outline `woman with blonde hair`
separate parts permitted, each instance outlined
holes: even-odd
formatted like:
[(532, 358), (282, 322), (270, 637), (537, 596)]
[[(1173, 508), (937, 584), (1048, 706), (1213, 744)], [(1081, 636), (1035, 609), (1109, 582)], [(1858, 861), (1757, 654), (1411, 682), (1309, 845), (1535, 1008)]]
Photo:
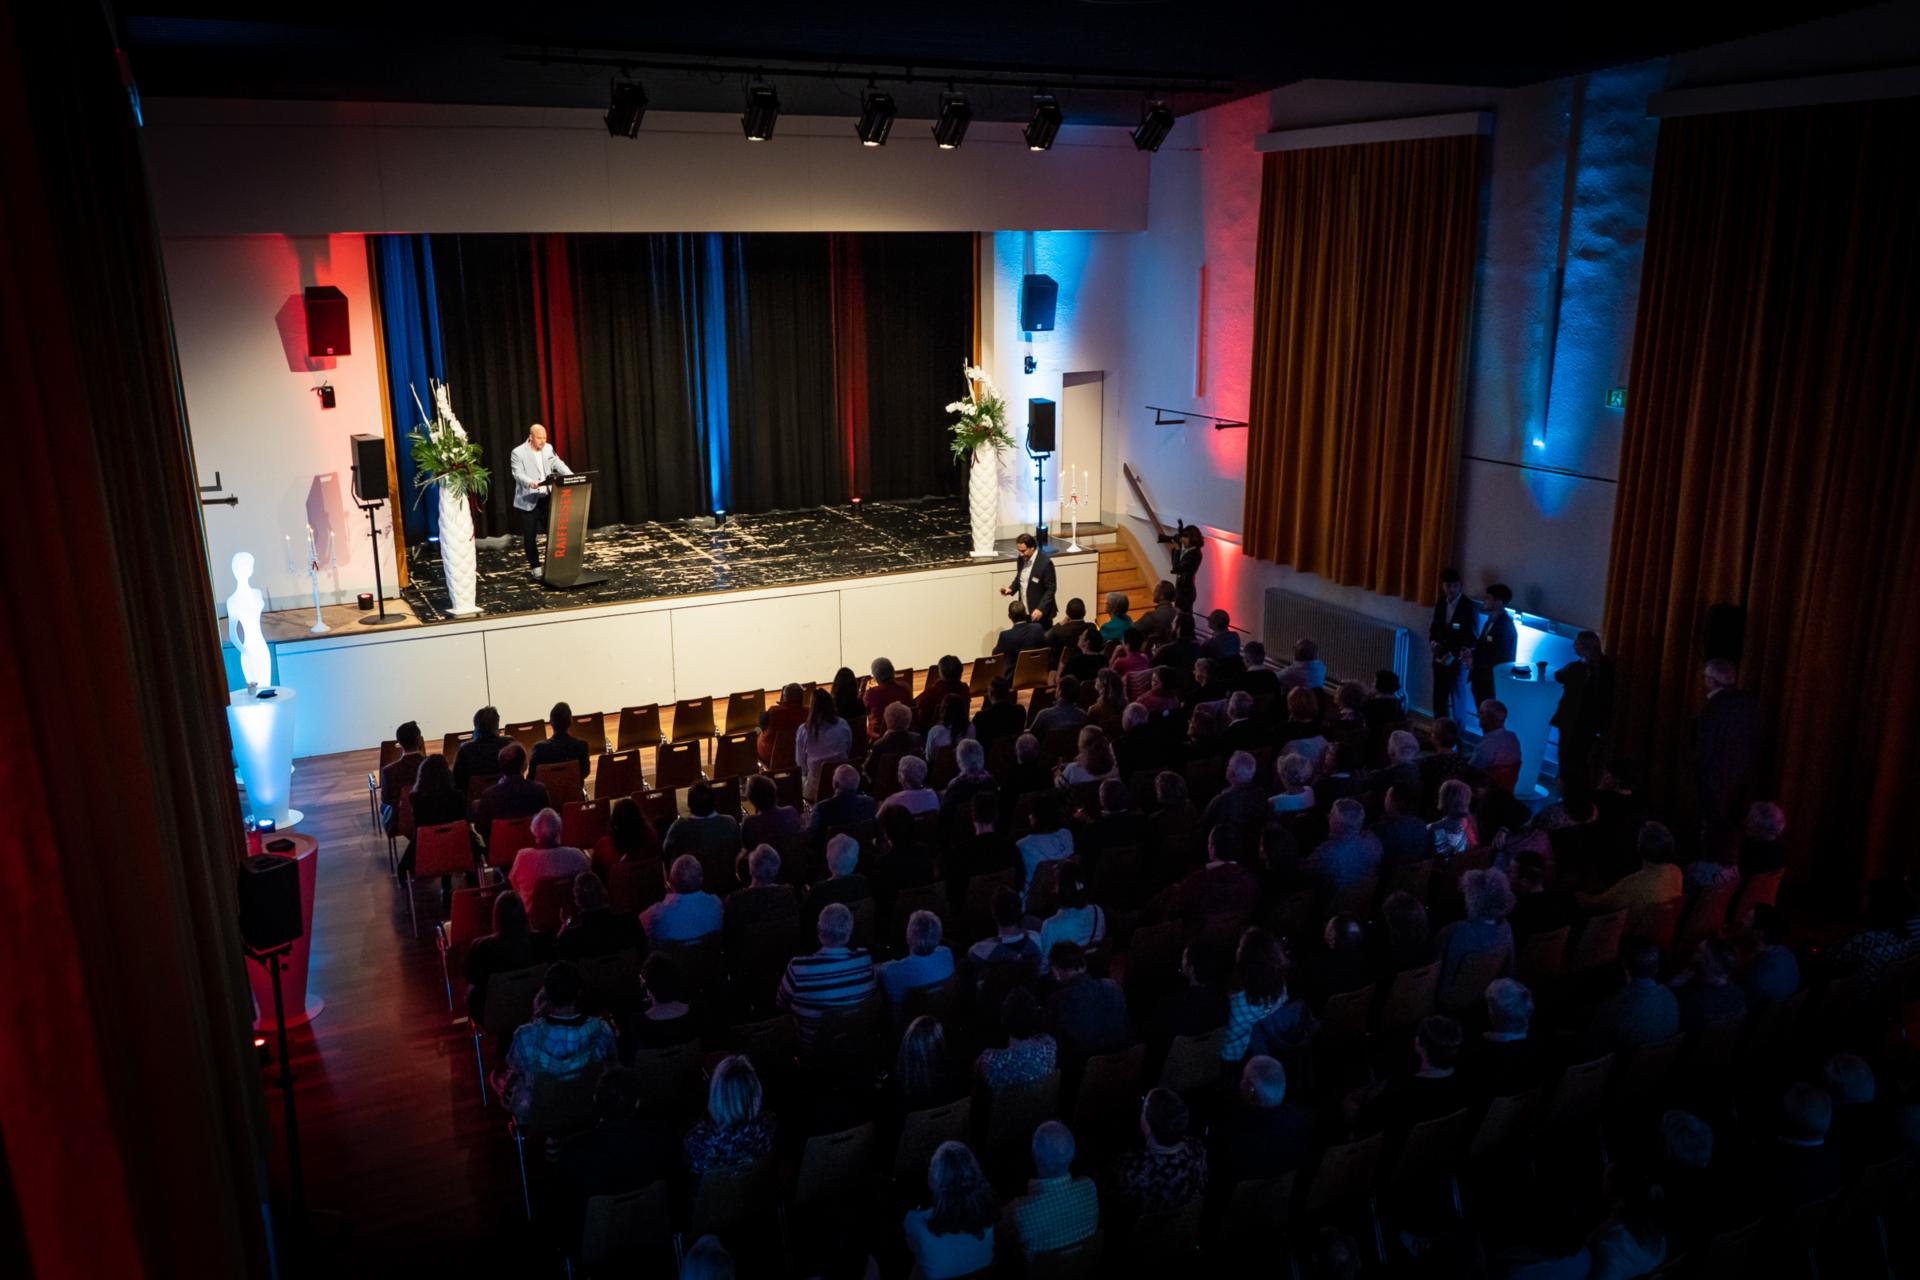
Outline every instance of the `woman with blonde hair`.
[(1461, 779), (1449, 779), (1441, 784), (1438, 794), (1439, 817), (1428, 828), (1435, 856), (1443, 867), (1454, 857), (1478, 846), (1477, 828), (1471, 815), (1472, 788)]
[(908, 1211), (903, 1222), (904, 1236), (916, 1262), (912, 1274), (918, 1280), (946, 1280), (988, 1270), (994, 1263), (994, 1227), (1000, 1212), (999, 1204), (973, 1152), (962, 1142), (948, 1140), (935, 1149), (927, 1173), (928, 1195), (926, 1206)]
[(775, 1120), (762, 1110), (762, 1084), (750, 1060), (743, 1055), (732, 1055), (722, 1060), (713, 1072), (708, 1094), (708, 1118), (695, 1125), (687, 1134), (683, 1144), (691, 1174), (698, 1176), (711, 1170), (751, 1164), (772, 1154)]

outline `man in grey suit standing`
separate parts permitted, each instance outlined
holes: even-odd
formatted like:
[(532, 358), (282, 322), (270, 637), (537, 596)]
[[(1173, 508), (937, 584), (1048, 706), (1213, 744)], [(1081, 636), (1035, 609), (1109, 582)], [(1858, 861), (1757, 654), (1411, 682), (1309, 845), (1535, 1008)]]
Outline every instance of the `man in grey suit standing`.
[(547, 485), (552, 475), (571, 476), (573, 472), (548, 445), (547, 430), (542, 424), (535, 423), (530, 428), (527, 440), (510, 451), (510, 466), (515, 488), (513, 506), (529, 568), (537, 577), (541, 569), (537, 544), (537, 534), (547, 511), (548, 500)]

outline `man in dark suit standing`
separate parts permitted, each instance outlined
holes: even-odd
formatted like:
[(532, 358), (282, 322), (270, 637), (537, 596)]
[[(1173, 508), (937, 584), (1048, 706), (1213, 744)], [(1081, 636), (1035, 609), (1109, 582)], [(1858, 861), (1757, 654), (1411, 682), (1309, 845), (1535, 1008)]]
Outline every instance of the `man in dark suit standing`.
[(1433, 680), (1432, 715), (1456, 718), (1457, 691), (1463, 656), (1471, 654), (1477, 634), (1477, 611), (1471, 599), (1466, 597), (1458, 571), (1447, 567), (1440, 575), (1441, 595), (1435, 606), (1429, 630), (1429, 645), (1432, 658)]
[(1005, 658), (1004, 673), (1011, 676), (1020, 651), (1046, 647), (1046, 631), (1039, 621), (1033, 620), (1022, 602), (1015, 600), (1008, 605), (1009, 626), (1000, 632), (993, 652)]
[(1037, 542), (1032, 534), (1022, 533), (1016, 539), (1016, 548), (1019, 559), (1012, 582), (1001, 590), (1002, 595), (1014, 597), (1014, 603), (1022, 606), (1031, 621), (1045, 628), (1051, 625), (1056, 612), (1056, 573), (1049, 557), (1039, 552)]
[(1604, 655), (1598, 633), (1582, 630), (1574, 640), (1575, 661), (1555, 671), (1555, 680), (1563, 686), (1563, 694), (1551, 723), (1559, 732), (1562, 774), (1586, 784), (1592, 782), (1610, 720), (1614, 681), (1613, 661)]
[(1761, 715), (1757, 699), (1737, 687), (1738, 673), (1733, 663), (1723, 658), (1710, 659), (1703, 670), (1708, 699), (1694, 722), (1692, 749), (1698, 811), (1704, 848), (1720, 849), (1729, 835), (1739, 830), (1750, 802), (1759, 798), (1763, 756)]
[(1473, 644), (1469, 681), (1475, 707), (1495, 698), (1495, 673), (1500, 666), (1512, 664), (1517, 654), (1517, 628), (1508, 610), (1513, 594), (1505, 584), (1495, 583), (1486, 588), (1482, 601), (1486, 620)]

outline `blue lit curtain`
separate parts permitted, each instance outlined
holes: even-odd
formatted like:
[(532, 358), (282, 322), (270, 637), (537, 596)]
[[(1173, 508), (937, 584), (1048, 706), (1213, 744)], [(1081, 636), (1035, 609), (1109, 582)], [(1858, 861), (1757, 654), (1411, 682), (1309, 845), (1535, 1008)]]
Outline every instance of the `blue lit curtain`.
[(438, 503), (416, 499), (415, 474), (408, 437), (422, 417), (414, 395), (430, 409), (430, 380), (445, 378), (433, 255), (429, 238), (416, 235), (373, 236), (376, 271), (391, 400), (391, 418), (397, 436), (394, 449), (405, 530), (409, 542), (437, 536)]

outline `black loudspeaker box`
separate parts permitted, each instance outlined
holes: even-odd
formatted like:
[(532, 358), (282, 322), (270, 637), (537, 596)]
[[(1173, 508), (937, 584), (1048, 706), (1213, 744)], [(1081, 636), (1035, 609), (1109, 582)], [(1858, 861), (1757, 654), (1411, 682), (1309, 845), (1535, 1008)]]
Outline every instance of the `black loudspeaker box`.
[(1058, 290), (1058, 283), (1047, 275), (1033, 274), (1023, 276), (1020, 304), (1021, 329), (1026, 332), (1051, 331), (1055, 328), (1055, 314)]
[(347, 298), (336, 286), (311, 286), (305, 288), (303, 296), (306, 319), (309, 358), (337, 357), (351, 354)]
[(245, 858), (239, 874), (239, 899), (241, 932), (247, 948), (256, 952), (266, 952), (285, 946), (301, 937), (303, 930), (297, 866), (294, 858), (271, 853)]
[(1727, 603), (1716, 603), (1709, 606), (1706, 617), (1704, 642), (1707, 659), (1722, 658), (1737, 664), (1742, 658), (1744, 646), (1745, 612), (1743, 606)]
[(385, 440), (382, 436), (359, 434), (351, 437), (354, 495), (359, 502), (371, 504), (384, 501), (389, 497)]
[(1051, 399), (1035, 397), (1028, 400), (1028, 451), (1035, 453), (1052, 454), (1056, 448), (1056, 403)]

